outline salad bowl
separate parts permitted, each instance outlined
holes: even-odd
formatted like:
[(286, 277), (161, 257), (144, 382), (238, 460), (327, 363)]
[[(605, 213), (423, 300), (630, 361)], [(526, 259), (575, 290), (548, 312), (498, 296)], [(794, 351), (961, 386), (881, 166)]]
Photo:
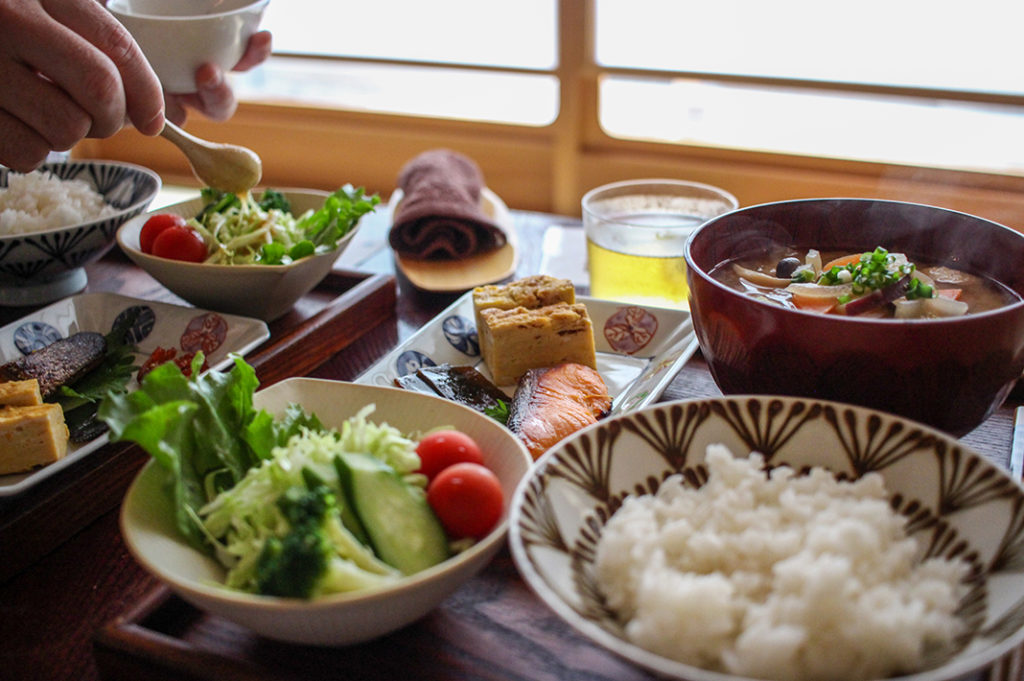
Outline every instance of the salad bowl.
[(245, 627), (269, 639), (309, 645), (349, 645), (377, 638), (419, 620), (487, 565), (496, 552), (505, 545), (508, 525), (508, 508), (516, 486), (529, 469), (532, 461), (519, 440), (495, 420), (448, 400), (394, 388), (368, 386), (321, 379), (287, 379), (254, 394), (254, 405), (280, 416), (294, 403), (315, 414), (327, 426), (339, 426), (367, 405), (375, 405), (367, 420), (388, 424), (408, 434), (419, 433), (441, 426), (458, 429), (480, 443), (485, 465), (498, 477), (503, 493), (503, 509), (497, 526), (467, 549), (431, 567), (382, 586), (324, 596), (311, 600), (262, 596), (224, 587), (225, 572), (220, 564), (188, 543), (176, 528), (172, 502), (166, 491), (163, 469), (152, 460), (140, 472), (127, 493), (120, 515), (121, 530), (127, 547), (140, 564), (193, 606)]
[[(271, 321), (287, 313), (299, 299), (317, 286), (331, 270), (335, 262), (354, 237), (359, 227), (358, 222), (337, 243), (333, 250), (311, 255), (284, 265), (246, 264), (217, 264), (189, 262), (159, 257), (143, 252), (140, 245), (140, 233), (147, 220), (155, 214), (176, 214), (188, 219), (198, 214), (206, 204), (200, 196), (192, 199), (169, 205), (126, 222), (117, 232), (117, 243), (130, 259), (178, 297), (200, 308)], [(308, 189), (285, 189), (280, 191), (291, 204), (293, 215), (298, 216), (306, 211), (320, 209), (330, 192)]]

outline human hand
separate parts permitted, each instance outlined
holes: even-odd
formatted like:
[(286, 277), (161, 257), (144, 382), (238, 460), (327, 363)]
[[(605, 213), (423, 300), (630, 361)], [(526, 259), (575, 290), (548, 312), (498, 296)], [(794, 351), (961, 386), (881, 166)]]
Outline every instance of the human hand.
[(108, 137), (121, 129), (127, 119), (143, 134), (157, 134), (164, 124), (164, 98), (158, 79), (130, 34), (96, 0), (0, 0), (0, 164), (25, 173), (39, 166), (51, 150), (67, 150), (86, 137)]
[[(237, 100), (222, 70), (213, 64), (201, 65), (196, 73), (197, 92), (186, 94), (165, 94), (167, 117), (179, 125), (183, 124), (187, 116), (187, 109), (195, 109), (213, 120), (222, 121), (231, 117), (237, 108)], [(272, 49), (272, 37), (270, 31), (258, 31), (250, 37), (244, 54), (232, 70), (240, 72), (248, 70), (262, 63), (270, 56)]]

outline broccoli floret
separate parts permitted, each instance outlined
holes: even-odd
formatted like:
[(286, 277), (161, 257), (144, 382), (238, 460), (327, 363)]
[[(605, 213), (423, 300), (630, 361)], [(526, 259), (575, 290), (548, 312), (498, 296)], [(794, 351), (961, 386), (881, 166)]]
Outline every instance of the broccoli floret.
[(256, 592), (266, 595), (308, 599), (323, 594), (369, 587), (400, 576), (395, 570), (378, 560), (369, 548), (360, 543), (344, 526), (335, 491), (326, 484), (315, 484), (315, 474), (303, 471), (309, 487), (293, 486), (278, 498), (277, 506), (290, 527), (282, 537), (269, 537), (264, 544), (255, 568)]
[(288, 597), (307, 598), (312, 596), (318, 581), (326, 570), (330, 557), (333, 552), (322, 528), (329, 511), (336, 508), (335, 494), (326, 486), (320, 485), (310, 489), (290, 488), (278, 499), (277, 504), (290, 526), (290, 530), (283, 538), (271, 537), (267, 539), (257, 564), (256, 575), (258, 590), (261, 594)]
[(291, 205), (287, 198), (280, 192), (271, 188), (267, 188), (262, 194), (258, 204), (260, 208), (267, 211), (277, 209), (285, 213), (291, 213)]

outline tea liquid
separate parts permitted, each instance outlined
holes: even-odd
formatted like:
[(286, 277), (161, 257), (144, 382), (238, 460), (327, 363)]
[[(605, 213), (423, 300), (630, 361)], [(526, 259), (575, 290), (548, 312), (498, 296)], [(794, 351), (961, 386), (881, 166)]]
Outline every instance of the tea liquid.
[[(658, 212), (619, 215), (592, 229), (587, 240), (591, 295), (597, 298), (630, 302), (643, 305), (670, 307), (685, 307), (688, 293), (685, 261), (683, 256), (685, 243), (690, 234), (708, 218), (682, 214)], [(630, 225), (624, 229), (623, 223)]]

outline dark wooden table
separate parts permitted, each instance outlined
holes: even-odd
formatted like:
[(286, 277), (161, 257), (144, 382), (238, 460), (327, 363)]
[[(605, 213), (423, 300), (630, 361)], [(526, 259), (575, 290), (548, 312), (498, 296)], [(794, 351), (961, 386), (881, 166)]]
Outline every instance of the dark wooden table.
[[(97, 646), (97, 636), (116, 623), (142, 616), (168, 599), (156, 581), (130, 558), (119, 534), (118, 510), (125, 486), (147, 457), (133, 448), (126, 448), (106, 464), (95, 464), (87, 473), (97, 483), (76, 491), (96, 517), (74, 517), (83, 513), (65, 500), (57, 518), (50, 517), (41, 526), (50, 534), (63, 518), (73, 530), (66, 536), (21, 537), (23, 543), (47, 547), (44, 555), (26, 557), (28, 564), (0, 582), (0, 679), (44, 681), (114, 678), (199, 678), (254, 679), (300, 678), (391, 679), (649, 679), (647, 675), (584, 641), (565, 626), (532, 595), (517, 574), (507, 551), (501, 552), (489, 568), (422, 621), (376, 642), (346, 650), (307, 649), (261, 641), (234, 625), (208, 619), (176, 600), (145, 625), (159, 633), (139, 648), (120, 652), (116, 638)], [(394, 306), (394, 314), (366, 315), (373, 327), (359, 329), (342, 350), (324, 358), (304, 374), (342, 380), (356, 379), (371, 364), (452, 302), (456, 296), (437, 296), (415, 292), (399, 276), (395, 280), (396, 298), (379, 297), (374, 304)], [(139, 297), (166, 297), (160, 286), (146, 276), (122, 277), (123, 264), (115, 252), (90, 269), (90, 290), (115, 290)], [(1003, 466), (1009, 457), (1014, 399), (963, 441)], [(541, 271), (543, 236), (550, 226), (574, 223), (554, 216), (515, 212), (522, 250), (518, 273)], [(665, 393), (665, 399), (718, 395), (718, 391), (699, 354), (684, 367)], [(388, 251), (368, 243), (357, 264), (366, 272), (394, 273)], [(0, 507), (0, 526), (24, 510), (16, 502)], [(20, 547), (0, 543), (0, 563), (15, 560)], [(366, 236), (380, 236), (385, 226), (372, 220)], [(26, 311), (1, 310), (0, 325)]]

